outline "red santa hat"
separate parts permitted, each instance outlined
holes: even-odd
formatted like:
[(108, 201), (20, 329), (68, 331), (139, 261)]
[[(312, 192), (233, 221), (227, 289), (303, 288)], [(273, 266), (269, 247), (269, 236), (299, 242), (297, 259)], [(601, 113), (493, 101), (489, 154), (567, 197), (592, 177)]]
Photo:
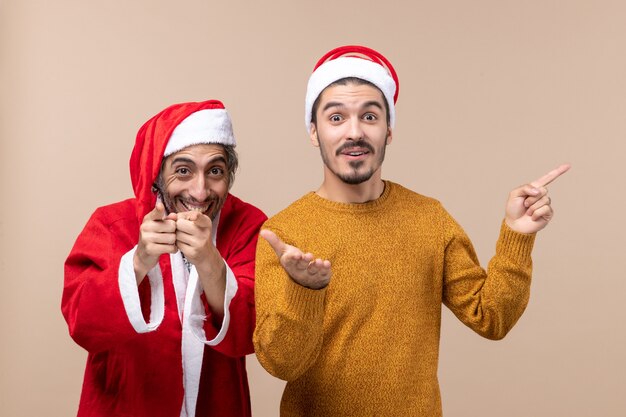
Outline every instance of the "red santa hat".
[(137, 213), (139, 221), (155, 207), (156, 195), (152, 190), (152, 186), (158, 175), (164, 158), (189, 146), (200, 144), (236, 145), (230, 118), (222, 102), (217, 100), (206, 100), (208, 101), (181, 103), (170, 106), (155, 115), (142, 126), (138, 132), (130, 161), (131, 180), (138, 203)]
[(306, 129), (310, 134), (310, 128), (313, 104), (324, 89), (334, 82), (344, 78), (353, 77), (370, 82), (381, 90), (389, 106), (390, 126), (393, 127), (395, 123), (395, 104), (397, 100), (399, 89), (399, 81), (395, 70), (389, 61), (380, 53), (370, 48), (356, 45), (349, 45), (333, 49), (323, 56), (316, 64), (308, 82), (305, 103), (305, 123)]

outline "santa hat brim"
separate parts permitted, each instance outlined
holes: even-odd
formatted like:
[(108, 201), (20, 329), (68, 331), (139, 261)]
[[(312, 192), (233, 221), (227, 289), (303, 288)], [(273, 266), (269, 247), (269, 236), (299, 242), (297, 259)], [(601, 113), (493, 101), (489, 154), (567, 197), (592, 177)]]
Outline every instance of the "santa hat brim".
[(233, 132), (231, 119), (225, 109), (205, 109), (193, 113), (183, 120), (174, 130), (171, 135), (164, 152), (164, 158), (187, 147), (200, 144), (218, 144), (236, 146), (236, 143)]
[(354, 57), (340, 57), (336, 59), (328, 61), (317, 67), (309, 79), (305, 101), (305, 127), (310, 134), (310, 127), (312, 115), (312, 108), (315, 101), (322, 92), (326, 88), (331, 84), (341, 79), (352, 77), (362, 79), (371, 83), (380, 89), (388, 103), (390, 119), (390, 127), (395, 126), (395, 113), (394, 98), (396, 91), (396, 83), (384, 67), (379, 64), (366, 59)]

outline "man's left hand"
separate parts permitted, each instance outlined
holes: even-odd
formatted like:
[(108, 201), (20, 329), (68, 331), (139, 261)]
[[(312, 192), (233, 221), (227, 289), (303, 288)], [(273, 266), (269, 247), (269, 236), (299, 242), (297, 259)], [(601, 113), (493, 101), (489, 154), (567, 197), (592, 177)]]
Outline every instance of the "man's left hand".
[(212, 228), (212, 222), (210, 217), (195, 211), (179, 213), (176, 223), (176, 245), (184, 255), (196, 268), (209, 307), (217, 317), (223, 317), (224, 311), (224, 294), (226, 282), (226, 268), (223, 258), (211, 240)]
[(506, 206), (505, 223), (513, 230), (520, 233), (531, 234), (539, 231), (543, 229), (553, 217), (553, 210), (551, 206), (551, 200), (548, 194), (547, 185), (569, 170), (570, 164), (563, 164), (536, 180), (530, 183), (517, 188), (510, 193)]
[(209, 217), (201, 213), (194, 211), (178, 213), (178, 218), (176, 222), (176, 245), (189, 261), (196, 266), (199, 273), (217, 269), (219, 270), (220, 263), (223, 264), (221, 256), (213, 244), (211, 237), (212, 227), (212, 222)]

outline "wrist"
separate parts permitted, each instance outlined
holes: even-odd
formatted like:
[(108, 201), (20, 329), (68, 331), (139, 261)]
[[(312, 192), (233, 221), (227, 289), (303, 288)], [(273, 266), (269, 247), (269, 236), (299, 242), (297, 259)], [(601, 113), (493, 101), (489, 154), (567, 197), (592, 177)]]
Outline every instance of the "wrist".
[(195, 266), (199, 276), (205, 279), (210, 280), (214, 280), (225, 279), (226, 272), (226, 268), (225, 263), (223, 259), (217, 250), (210, 253), (205, 262), (202, 262), (196, 265)]
[(324, 289), (328, 286), (329, 282), (329, 280), (314, 281), (310, 280), (300, 280), (296, 279), (290, 275), (288, 274), (291, 280), (295, 283), (305, 288), (312, 290), (320, 290)]
[(140, 254), (138, 249), (133, 256), (133, 266), (136, 278), (137, 278), (137, 283), (139, 284), (147, 274), (152, 267), (152, 266), (147, 265), (147, 263), (143, 260)]

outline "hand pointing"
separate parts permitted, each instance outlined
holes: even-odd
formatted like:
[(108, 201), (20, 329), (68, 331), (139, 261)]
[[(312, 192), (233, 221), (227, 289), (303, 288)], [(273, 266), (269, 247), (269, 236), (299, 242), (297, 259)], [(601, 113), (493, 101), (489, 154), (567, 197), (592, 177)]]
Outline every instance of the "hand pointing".
[(157, 202), (155, 208), (145, 216), (140, 227), (140, 234), (136, 252), (133, 259), (134, 268), (138, 284), (141, 282), (150, 269), (154, 267), (158, 261), (160, 255), (166, 253), (175, 253), (178, 249), (176, 246), (176, 214), (166, 214), (165, 208), (162, 202)]
[(537, 232), (543, 229), (552, 218), (554, 213), (551, 204), (551, 200), (548, 194), (547, 185), (551, 183), (570, 169), (570, 164), (563, 164), (536, 180), (515, 189), (510, 193), (506, 206), (506, 210), (505, 221), (510, 228), (515, 231), (528, 234)]

